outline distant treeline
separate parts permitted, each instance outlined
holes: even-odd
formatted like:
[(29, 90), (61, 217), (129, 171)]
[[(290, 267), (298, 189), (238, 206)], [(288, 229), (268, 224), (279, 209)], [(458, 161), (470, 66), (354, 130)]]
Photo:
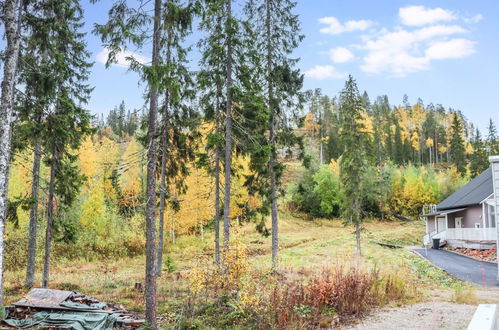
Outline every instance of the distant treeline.
[[(367, 150), (367, 154), (373, 162), (379, 165), (389, 161), (397, 165), (412, 164), (440, 164), (455, 165), (462, 175), (466, 175), (468, 170), (473, 177), (488, 167), (488, 155), (499, 153), (499, 139), (494, 121), (490, 119), (486, 134), (482, 135), (479, 129), (466, 119), (462, 112), (451, 109), (446, 109), (441, 105), (428, 104), (424, 105), (422, 100), (418, 99), (417, 103), (412, 105), (408, 101), (408, 97), (404, 96), (402, 105), (397, 106), (391, 105), (386, 95), (377, 97), (373, 103), (365, 91), (361, 97), (363, 112), (362, 123), (369, 139), (362, 144)], [(339, 158), (343, 152), (344, 148), (341, 144), (340, 118), (338, 114), (338, 101), (323, 94), (320, 89), (308, 92), (309, 112), (303, 117), (303, 126), (308, 136), (318, 140), (319, 149), (317, 158), (324, 164)]]

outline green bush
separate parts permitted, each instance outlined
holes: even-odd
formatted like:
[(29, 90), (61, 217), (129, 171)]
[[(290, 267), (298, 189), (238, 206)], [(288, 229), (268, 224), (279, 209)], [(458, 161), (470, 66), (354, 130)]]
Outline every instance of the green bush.
[[(431, 167), (410, 165), (405, 167), (398, 167), (388, 164), (382, 167), (370, 166), (365, 169), (361, 187), (362, 205), (362, 210), (365, 217), (375, 217), (382, 218), (393, 211), (406, 216), (417, 218), (425, 205), (438, 203), (466, 183), (467, 179), (461, 177), (454, 168), (437, 170)], [(292, 210), (304, 212), (312, 217), (333, 218), (341, 215), (340, 203), (341, 197), (341, 186), (337, 169), (330, 165), (325, 165), (318, 169), (312, 169), (304, 170), (296, 185), (290, 186), (291, 200), (288, 204)]]

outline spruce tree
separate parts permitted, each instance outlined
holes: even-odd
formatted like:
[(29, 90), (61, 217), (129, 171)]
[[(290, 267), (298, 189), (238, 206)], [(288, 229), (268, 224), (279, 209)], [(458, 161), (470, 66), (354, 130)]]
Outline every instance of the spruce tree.
[(480, 174), (487, 169), (490, 165), (486, 149), (480, 133), (479, 129), (477, 128), (471, 142), (473, 148), (473, 152), (471, 156), (470, 163), (470, 173), (472, 178)]
[(226, 91), (225, 98), (225, 146), (224, 169), (224, 207), (223, 211), (224, 235), (224, 251), (227, 251), (229, 247), (230, 233), (230, 214), (231, 192), (231, 186), (232, 154), (233, 150), (232, 131), (232, 118), (233, 96), (234, 92), (233, 87), (233, 78), (234, 44), (235, 40), (233, 32), (238, 28), (234, 25), (238, 23), (233, 19), (232, 6), (232, 0), (226, 0), (224, 6), (220, 7), (225, 9), (226, 20), (223, 23), (225, 31), (225, 56), (225, 87)]
[(207, 32), (207, 36), (199, 42), (202, 54), (200, 65), (200, 70), (197, 78), (199, 87), (201, 91), (200, 104), (205, 115), (205, 120), (213, 125), (213, 129), (208, 135), (207, 149), (214, 151), (214, 158), (212, 166), (207, 166), (213, 169), (213, 173), (215, 180), (214, 208), (215, 212), (215, 261), (218, 266), (220, 265), (220, 219), (222, 214), (221, 209), (221, 190), (220, 177), (221, 163), (223, 158), (222, 153), (223, 135), (222, 130), (225, 94), (223, 88), (225, 80), (225, 59), (226, 55), (225, 50), (219, 45), (223, 45), (225, 41), (225, 30), (223, 29), (224, 13), (222, 1), (204, 1), (205, 9), (203, 12), (200, 25), (200, 29)]
[(236, 170), (231, 166), (233, 152), (247, 153), (247, 146), (241, 139), (256, 140), (250, 127), (246, 126), (246, 115), (258, 117), (259, 110), (252, 114), (249, 110), (254, 109), (253, 102), (254, 88), (259, 89), (255, 81), (255, 76), (249, 69), (249, 63), (254, 60), (248, 57), (248, 49), (252, 47), (248, 40), (249, 26), (232, 14), (232, 0), (205, 0), (203, 16), (199, 27), (206, 32), (206, 37), (200, 41), (202, 56), (200, 63), (201, 70), (198, 75), (198, 81), (201, 91), (201, 103), (207, 121), (213, 124), (213, 129), (208, 138), (208, 149), (214, 150), (214, 161), (212, 166), (215, 178), (215, 260), (220, 265), (219, 223), (221, 214), (220, 195), (220, 171), (222, 162), (224, 166), (223, 232), (223, 246), (226, 250), (229, 246), (231, 221), (230, 216), (231, 187), (232, 173), (236, 174)]
[[(145, 214), (146, 222), (146, 259), (145, 282), (146, 321), (152, 329), (157, 329), (156, 308), (156, 255), (157, 251), (156, 228), (156, 184), (157, 152), (157, 124), (160, 89), (161, 84), (165, 81), (166, 68), (162, 56), (162, 34), (164, 6), (162, 0), (154, 0), (151, 11), (148, 6), (149, 0), (140, 0), (137, 6), (128, 6), (125, 0), (116, 0), (108, 14), (108, 21), (103, 25), (95, 25), (94, 32), (100, 36), (104, 46), (109, 49), (108, 66), (115, 62), (117, 55), (131, 45), (144, 49), (147, 39), (151, 40), (151, 53), (152, 57), (149, 65), (140, 63), (133, 55), (128, 58), (131, 69), (140, 73), (143, 80), (147, 83), (149, 107), (147, 122), (147, 151), (146, 200)], [(143, 32), (147, 30), (149, 34)]]
[(396, 123), (394, 139), (394, 160), (397, 165), (402, 165), (404, 162), (404, 147), (401, 135), (401, 128), (397, 121)]
[(379, 96), (376, 100), (372, 106), (372, 111), (374, 134), (373, 140), (373, 144), (375, 152), (374, 153), (376, 159), (376, 163), (379, 167), (384, 163), (387, 157), (391, 157), (392, 147), (392, 143), (391, 138), (387, 135), (390, 134), (390, 122), (389, 120), (390, 108), (387, 96)]
[(488, 130), (487, 143), (487, 147), (489, 155), (498, 155), (499, 153), (499, 139), (496, 127), (494, 122), (491, 118), (489, 121)]
[(36, 242), (38, 227), (38, 221), (40, 170), (42, 154), (42, 145), (44, 141), (45, 117), (50, 111), (49, 106), (53, 104), (57, 87), (52, 77), (52, 72), (54, 64), (49, 54), (54, 52), (51, 34), (54, 30), (52, 22), (52, 11), (50, 7), (50, 1), (25, 1), (26, 12), (23, 25), (22, 58), (19, 68), (20, 74), (19, 82), (25, 86), (24, 93), (18, 93), (18, 121), (16, 125), (16, 133), (14, 137), (20, 148), (26, 148), (29, 144), (33, 148), (32, 183), (30, 201), (30, 219), (28, 235), (28, 251), (25, 287), (30, 288), (34, 285), (36, 248)]
[(357, 252), (361, 255), (361, 240), (360, 234), (363, 215), (361, 190), (362, 192), (362, 182), (366, 167), (364, 149), (362, 145), (365, 140), (361, 119), (362, 103), (356, 83), (352, 76), (349, 76), (344, 88), (341, 92), (340, 97), (340, 131), (342, 143), (344, 146), (344, 151), (340, 159), (340, 175), (342, 195), (342, 214), (346, 224), (351, 223), (355, 224), (356, 234)]
[(461, 119), (457, 113), (454, 113), (453, 118), (451, 129), (450, 154), (450, 158), (451, 162), (455, 165), (458, 171), (462, 176), (466, 176), (466, 166), (467, 162), (465, 152), (464, 138), (463, 137), (464, 132), (462, 124)]
[[(324, 156), (323, 145), (324, 128), (322, 123), (324, 115), (325, 108), (328, 106), (325, 104), (327, 96), (323, 96), (321, 88), (317, 88), (314, 90), (306, 91), (305, 96), (309, 103), (309, 111), (313, 114), (314, 118), (314, 126), (316, 122), (319, 127), (318, 137), (319, 147), (319, 154), (318, 156), (319, 160), (319, 164), (322, 165)], [(315, 131), (314, 136), (315, 138)]]
[[(299, 17), (292, 12), (296, 6), (296, 2), (291, 0), (250, 0), (246, 7), (251, 22), (256, 34), (256, 50), (261, 57), (261, 65), (262, 81), (264, 90), (265, 104), (269, 112), (268, 133), (268, 143), (270, 150), (268, 165), (268, 175), (270, 182), (268, 197), (270, 202), (272, 225), (272, 270), (278, 270), (278, 251), (279, 247), (278, 228), (278, 201), (280, 181), (282, 166), (277, 159), (277, 146), (278, 140), (285, 141), (285, 136), (290, 137), (284, 128), (286, 120), (286, 108), (294, 108), (300, 100), (300, 91), (302, 84), (302, 76), (296, 66), (297, 60), (291, 57), (292, 52), (297, 48), (303, 37), (300, 33), (300, 26)], [(319, 110), (320, 116), (322, 122), (322, 114)]]
[(83, 41), (85, 34), (81, 32), (83, 11), (78, 1), (74, 0), (48, 0), (43, 3), (41, 13), (46, 19), (45, 28), (49, 31), (50, 37), (47, 41), (46, 47), (48, 67), (44, 74), (50, 74), (50, 82), (54, 85), (49, 94), (50, 110), (44, 122), (43, 137), (46, 157), (45, 161), (50, 168), (50, 175), (47, 208), (47, 220), (43, 277), (42, 287), (48, 287), (50, 275), (50, 255), (54, 224), (57, 214), (72, 204), (77, 196), (83, 178), (79, 173), (76, 162), (77, 156), (74, 151), (78, 149), (84, 136), (90, 133), (90, 113), (81, 106), (86, 103), (92, 90), (87, 84), (91, 63), (87, 62), (90, 56)]
[[(165, 55), (164, 61), (166, 70), (165, 79), (161, 86), (161, 90), (164, 95), (163, 105), (160, 110), (162, 117), (160, 151), (160, 188), (159, 227), (157, 261), (157, 273), (160, 277), (163, 259), (164, 231), (164, 217), (167, 198), (172, 195), (166, 190), (169, 185), (174, 185), (178, 193), (185, 193), (185, 178), (189, 172), (188, 163), (195, 160), (195, 146), (198, 135), (196, 131), (197, 121), (197, 115), (193, 106), (193, 99), (195, 95), (193, 78), (186, 65), (189, 48), (182, 47), (185, 39), (191, 32), (192, 22), (196, 8), (191, 4), (183, 5), (177, 0), (167, 0), (164, 5), (163, 24), (163, 40)], [(174, 205), (178, 204), (176, 200), (170, 198), (170, 202)]]

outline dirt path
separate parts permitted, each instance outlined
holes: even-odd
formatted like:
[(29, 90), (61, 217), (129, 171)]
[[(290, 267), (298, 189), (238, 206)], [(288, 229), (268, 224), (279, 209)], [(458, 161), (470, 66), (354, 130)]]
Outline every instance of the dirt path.
[(443, 302), (428, 302), (397, 308), (392, 308), (378, 311), (362, 320), (361, 323), (344, 328), (342, 329), (371, 330), (381, 330), (398, 329), (411, 330), (422, 329), (426, 330), (441, 329), (450, 329), (454, 330), (465, 329), (470, 321), (477, 306), (475, 305), (466, 305)]

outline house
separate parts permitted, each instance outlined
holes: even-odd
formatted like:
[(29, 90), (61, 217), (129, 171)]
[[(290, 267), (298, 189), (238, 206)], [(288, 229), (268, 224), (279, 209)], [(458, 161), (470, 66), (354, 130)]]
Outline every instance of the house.
[(424, 245), (430, 245), (433, 238), (439, 238), (448, 245), (454, 247), (462, 247), (478, 249), (496, 248), (497, 234), (495, 216), (495, 201), (493, 191), (493, 184), (492, 169), (489, 168), (460, 189), (448, 197), (438, 205), (433, 205), (426, 208), (422, 216), (426, 221), (426, 234), (423, 239)]

